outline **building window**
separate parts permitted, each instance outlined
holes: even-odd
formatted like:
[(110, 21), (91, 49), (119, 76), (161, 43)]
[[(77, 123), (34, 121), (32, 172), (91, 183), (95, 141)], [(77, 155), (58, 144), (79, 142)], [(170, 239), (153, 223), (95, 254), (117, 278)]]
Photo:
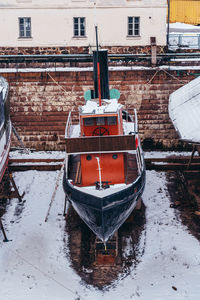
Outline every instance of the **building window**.
[(25, 17), (23, 18), (19, 18), (19, 37), (26, 38), (30, 38), (31, 36), (31, 18)]
[(128, 36), (139, 36), (140, 34), (140, 17), (128, 17)]
[(84, 37), (86, 35), (85, 32), (85, 18), (83, 17), (77, 17), (75, 18), (74, 19), (74, 36), (77, 37)]

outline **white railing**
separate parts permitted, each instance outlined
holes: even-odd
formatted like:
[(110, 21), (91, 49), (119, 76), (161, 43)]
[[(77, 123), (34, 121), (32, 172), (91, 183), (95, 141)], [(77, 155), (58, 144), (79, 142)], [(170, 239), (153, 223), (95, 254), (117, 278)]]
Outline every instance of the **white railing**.
[(138, 130), (138, 125), (137, 112), (135, 108), (134, 111), (134, 119), (135, 123), (134, 121), (135, 126), (134, 124), (135, 128), (135, 131), (137, 134)]
[(73, 133), (73, 129), (74, 125), (78, 125), (79, 123), (79, 115), (78, 111), (70, 111), (68, 115), (67, 121), (65, 129), (65, 138), (70, 138)]
[(71, 114), (71, 110), (68, 115), (68, 117), (65, 130), (65, 138), (66, 138), (70, 137), (71, 131), (72, 121)]

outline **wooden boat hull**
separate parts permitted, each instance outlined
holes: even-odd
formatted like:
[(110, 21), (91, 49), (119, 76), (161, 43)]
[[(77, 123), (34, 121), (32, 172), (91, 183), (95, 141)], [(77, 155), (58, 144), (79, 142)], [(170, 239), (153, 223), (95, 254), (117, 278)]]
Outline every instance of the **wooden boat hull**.
[(90, 194), (81, 191), (73, 187), (68, 181), (66, 177), (66, 171), (63, 178), (63, 187), (66, 195), (74, 208), (81, 218), (88, 226), (102, 241), (106, 242), (118, 229), (125, 221), (132, 212), (141, 196), (144, 189), (145, 183), (145, 169), (142, 173), (137, 179), (137, 180), (130, 185), (125, 189), (124, 188), (120, 191), (114, 193), (108, 196), (102, 198), (96, 197)]

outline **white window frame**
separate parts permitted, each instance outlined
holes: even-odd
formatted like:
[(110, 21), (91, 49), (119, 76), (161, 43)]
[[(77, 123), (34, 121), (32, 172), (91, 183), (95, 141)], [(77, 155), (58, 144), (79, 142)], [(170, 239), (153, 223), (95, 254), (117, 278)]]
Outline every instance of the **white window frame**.
[[(74, 17), (73, 20), (73, 36), (76, 38), (82, 37), (86, 37), (86, 18), (84, 17)], [(75, 22), (76, 18), (78, 21), (78, 28), (75, 28), (76, 23)], [(82, 34), (82, 30), (84, 30), (84, 34)], [(85, 27), (81, 28), (81, 27), (83, 23), (83, 26)], [(82, 24), (81, 21), (83, 18), (83, 22)]]
[[(20, 17), (18, 18), (19, 22), (19, 38), (29, 38), (33, 37), (31, 35), (31, 18), (29, 17)], [(21, 25), (21, 20), (23, 20), (23, 29), (21, 28), (22, 24)], [(27, 29), (28, 22), (30, 25), (30, 29)], [(23, 31), (23, 35), (22, 33)]]
[[(130, 37), (136, 37), (140, 36), (140, 17), (138, 16), (128, 16), (127, 23), (127, 36)], [(132, 18), (132, 22), (131, 20)], [(132, 30), (132, 34), (131, 32)]]

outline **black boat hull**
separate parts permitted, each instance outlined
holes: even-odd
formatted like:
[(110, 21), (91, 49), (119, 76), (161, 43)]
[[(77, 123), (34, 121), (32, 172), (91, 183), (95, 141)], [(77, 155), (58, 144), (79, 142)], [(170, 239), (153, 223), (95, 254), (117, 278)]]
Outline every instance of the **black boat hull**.
[(102, 198), (96, 197), (90, 194), (85, 193), (73, 187), (68, 181), (66, 177), (66, 171), (63, 178), (63, 187), (66, 195), (74, 208), (79, 215), (82, 219), (88, 226), (101, 240), (106, 242), (117, 230), (125, 221), (132, 212), (141, 196), (144, 189), (145, 183), (145, 170), (143, 170), (142, 174), (138, 177), (136, 181), (132, 183), (129, 187), (118, 192)]

